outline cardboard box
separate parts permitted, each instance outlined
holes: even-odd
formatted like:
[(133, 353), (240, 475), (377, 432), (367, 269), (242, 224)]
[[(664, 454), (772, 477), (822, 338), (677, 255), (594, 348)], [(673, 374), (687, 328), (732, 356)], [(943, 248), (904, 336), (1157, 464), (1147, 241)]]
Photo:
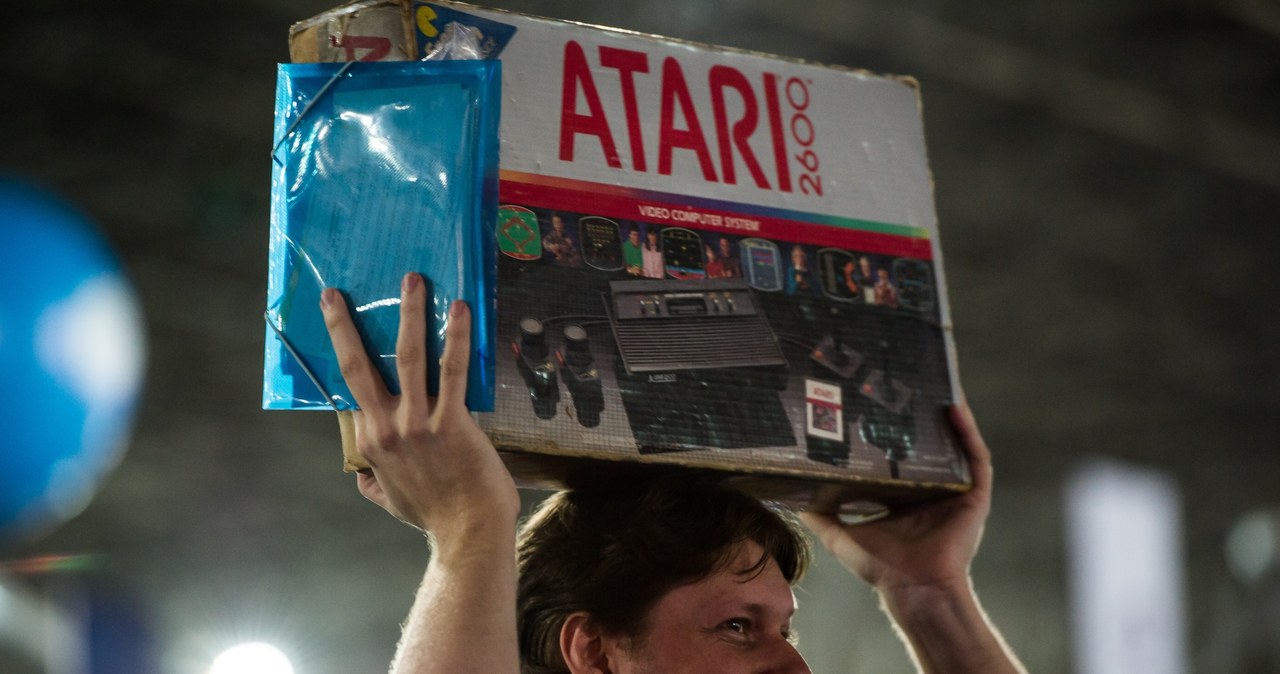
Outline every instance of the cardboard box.
[(428, 52), (450, 21), (480, 28), (487, 57), (503, 59), (497, 339), (510, 350), (497, 364), (496, 410), (480, 420), (519, 481), (547, 485), (587, 478), (620, 462), (676, 465), (721, 471), (764, 496), (803, 505), (861, 511), (963, 491), (969, 486), (968, 468), (945, 415), (958, 390), (951, 329), (917, 87), (913, 80), (446, 2), (364, 0), (297, 24), (290, 34), (294, 59), (396, 59)]

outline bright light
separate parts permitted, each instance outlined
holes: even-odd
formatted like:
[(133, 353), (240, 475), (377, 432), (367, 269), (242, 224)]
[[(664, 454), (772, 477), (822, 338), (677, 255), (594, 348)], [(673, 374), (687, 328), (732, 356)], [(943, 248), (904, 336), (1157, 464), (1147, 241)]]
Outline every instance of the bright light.
[(287, 657), (277, 648), (269, 644), (260, 642), (251, 642), (235, 646), (225, 651), (214, 660), (209, 674), (294, 674), (293, 666)]

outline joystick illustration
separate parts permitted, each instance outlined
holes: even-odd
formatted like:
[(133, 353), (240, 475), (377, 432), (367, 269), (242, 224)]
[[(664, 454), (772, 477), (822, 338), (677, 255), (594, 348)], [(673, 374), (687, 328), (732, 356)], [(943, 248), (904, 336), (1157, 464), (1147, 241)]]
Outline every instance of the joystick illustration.
[(563, 330), (564, 348), (557, 355), (566, 384), (575, 409), (577, 419), (581, 425), (591, 428), (599, 425), (604, 405), (602, 385), (586, 331), (581, 325), (569, 325)]
[(512, 344), (517, 360), (518, 368), (527, 386), (535, 414), (538, 418), (546, 420), (554, 417), (559, 399), (559, 389), (556, 369), (548, 347), (542, 322), (533, 318), (522, 318), (519, 323), (519, 340)]
[(834, 330), (822, 338), (810, 354), (811, 359), (822, 368), (815, 367), (816, 373), (826, 369), (825, 376), (838, 378), (844, 380), (852, 379), (863, 362), (862, 355), (846, 344), (840, 330)]
[(860, 387), (860, 393), (869, 402), (864, 406), (860, 428), (862, 438), (868, 443), (885, 451), (893, 478), (898, 476), (899, 462), (911, 456), (916, 437), (915, 422), (912, 410), (912, 389), (894, 374), (891, 346), (883, 340), (880, 345), (880, 368), (871, 370)]
[[(810, 352), (811, 379), (807, 379), (806, 407), (810, 426), (806, 435), (806, 454), (810, 460), (839, 466), (847, 463), (850, 453), (850, 442), (844, 431), (843, 419), (857, 420), (858, 431), (863, 441), (885, 452), (892, 478), (899, 477), (899, 463), (911, 457), (916, 439), (916, 427), (912, 408), (913, 390), (900, 373), (911, 370), (911, 363), (886, 339), (871, 346), (870, 352), (866, 356), (849, 345), (842, 326), (835, 326), (823, 336)], [(816, 420), (839, 418), (837, 424), (819, 428)]]

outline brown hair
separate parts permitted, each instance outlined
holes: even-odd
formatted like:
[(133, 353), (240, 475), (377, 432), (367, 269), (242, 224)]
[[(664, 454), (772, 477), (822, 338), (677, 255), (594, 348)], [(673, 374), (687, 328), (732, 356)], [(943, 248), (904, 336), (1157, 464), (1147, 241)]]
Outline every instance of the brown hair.
[(518, 544), (519, 585), (517, 611), (523, 674), (556, 674), (567, 672), (558, 641), (565, 618), (582, 610), (606, 633), (641, 639), (646, 629), (645, 619), (651, 607), (671, 589), (702, 579), (722, 569), (729, 562), (737, 544), (751, 539), (764, 549), (764, 555), (748, 573), (759, 573), (772, 558), (789, 584), (797, 582), (808, 566), (811, 553), (807, 537), (791, 512), (770, 506), (705, 476), (637, 475), (630, 479), (608, 480), (586, 488), (559, 492), (545, 500), (521, 528)]

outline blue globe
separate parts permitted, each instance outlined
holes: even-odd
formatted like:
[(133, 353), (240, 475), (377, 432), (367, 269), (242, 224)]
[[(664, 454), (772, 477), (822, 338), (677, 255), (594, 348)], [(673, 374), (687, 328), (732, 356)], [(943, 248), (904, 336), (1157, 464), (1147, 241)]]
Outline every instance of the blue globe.
[(143, 377), (145, 350), (141, 313), (135, 295), (114, 255), (81, 214), (52, 195), (0, 176), (0, 412), (4, 420), (0, 430), (0, 540), (27, 539), (46, 532), (80, 512), (124, 454)]

